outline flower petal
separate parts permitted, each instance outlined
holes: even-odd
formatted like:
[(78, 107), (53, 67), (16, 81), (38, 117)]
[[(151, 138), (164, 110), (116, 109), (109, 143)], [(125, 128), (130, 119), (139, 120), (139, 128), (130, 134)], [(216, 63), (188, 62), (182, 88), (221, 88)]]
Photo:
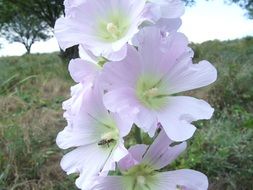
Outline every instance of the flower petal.
[(132, 122), (133, 124), (133, 116), (137, 113), (139, 112), (138, 105), (133, 89), (129, 88), (118, 88), (120, 89), (110, 91), (104, 95), (103, 101), (106, 108), (110, 110), (111, 112), (115, 112), (120, 114), (120, 116), (123, 120), (128, 118), (129, 122)]
[(134, 47), (128, 45), (127, 49), (127, 56), (124, 60), (117, 62), (109, 62), (104, 65), (103, 71), (101, 76), (102, 80), (101, 80), (105, 85), (106, 87), (111, 89), (115, 88), (128, 87), (134, 87), (138, 76), (141, 70), (140, 63), (141, 62), (140, 57), (138, 53)]
[(142, 144), (138, 144), (133, 146), (128, 149), (129, 154), (127, 155), (118, 162), (119, 169), (122, 171), (123, 171), (127, 170), (135, 165), (139, 164), (142, 160), (145, 152), (148, 147), (147, 145)]
[(76, 128), (65, 127), (65, 129), (59, 133), (58, 134), (56, 140), (57, 145), (62, 149), (69, 149), (67, 148), (82, 146), (87, 145), (92, 143), (96, 143), (101, 137), (101, 134), (97, 133), (96, 132), (94, 129), (90, 128), (88, 128), (84, 126), (83, 128)]
[(170, 71), (166, 77), (166, 79), (170, 85), (168, 86), (168, 90), (170, 94), (172, 94), (185, 91), (194, 89), (206, 86), (216, 81), (217, 77), (217, 71), (214, 66), (207, 61), (202, 61), (197, 64), (192, 64), (191, 59), (192, 58), (188, 56), (180, 61), (172, 67)]
[(150, 110), (143, 106), (140, 106), (139, 109), (140, 110), (137, 114), (133, 115), (134, 121), (135, 124), (139, 127), (145, 131), (143, 132), (150, 132), (149, 134), (153, 134), (154, 131), (151, 132), (150, 131), (150, 130), (154, 129), (154, 126), (157, 127), (158, 121), (156, 112), (154, 110)]
[(96, 65), (87, 61), (85, 61), (81, 59), (77, 58), (79, 59), (74, 59), (70, 61), (68, 69), (69, 69), (70, 74), (74, 81), (78, 83), (85, 82), (89, 82), (93, 83), (95, 77), (96, 77), (99, 70), (99, 66)]
[(118, 127), (119, 131), (121, 137), (124, 137), (128, 135), (132, 128), (133, 122), (130, 120), (126, 118), (122, 118), (118, 115), (120, 114), (115, 113), (111, 113), (111, 114), (114, 119), (114, 122), (115, 120)]
[(79, 147), (63, 156), (62, 160), (61, 161), (61, 166), (63, 170), (67, 172), (67, 174), (70, 174), (78, 172), (85, 173), (93, 175), (97, 174), (101, 170), (107, 159), (110, 153), (110, 150), (101, 148), (96, 144), (89, 144), (91, 145), (83, 146)]
[(158, 20), (155, 26), (161, 29), (162, 32), (167, 32), (172, 33), (170, 32), (176, 31), (178, 30), (182, 23), (181, 19), (177, 18), (178, 19), (170, 19), (162, 18)]
[(186, 142), (183, 142), (179, 144), (172, 147), (169, 147), (154, 164), (154, 168), (158, 170), (163, 168), (174, 161), (186, 148), (187, 146)]
[(154, 189), (159, 190), (174, 190), (180, 188), (190, 190), (207, 190), (208, 188), (208, 180), (206, 176), (204, 174), (194, 170), (184, 169), (179, 170), (166, 172), (164, 172), (156, 175), (157, 179), (157, 184), (154, 184)]
[(68, 48), (78, 44), (82, 41), (80, 40), (87, 38), (87, 36), (82, 32), (83, 30), (82, 26), (78, 23), (74, 22), (70, 19), (65, 17), (66, 18), (59, 18), (56, 22), (54, 30), (55, 35), (59, 44), (61, 48), (61, 49), (65, 50)]
[[(133, 44), (138, 47), (138, 50), (143, 61), (142, 62), (143, 66), (142, 67), (144, 73), (152, 74), (153, 75), (162, 77), (167, 75), (170, 71), (170, 69), (176, 62), (179, 57), (183, 54), (189, 50), (188, 45), (188, 40), (183, 34), (174, 32), (167, 36), (164, 36), (163, 33), (164, 31), (155, 27), (146, 27), (139, 32), (133, 39)], [(154, 46), (156, 48), (150, 48)]]
[[(82, 1), (76, 0), (72, 2), (68, 0), (65, 3), (66, 16), (57, 20), (55, 27), (55, 35), (60, 45), (64, 50), (67, 48), (77, 44), (85, 45), (95, 56), (102, 56), (110, 60), (119, 60), (124, 58), (126, 54), (126, 43), (139, 31), (138, 27), (144, 19), (142, 16), (142, 12), (145, 7), (146, 0), (130, 1), (108, 0), (104, 0)], [(112, 22), (115, 22), (116, 26), (116, 30), (119, 30), (119, 34), (111, 35), (106, 26)]]
[(146, 163), (151, 166), (155, 169), (158, 170), (166, 166), (176, 159), (186, 148), (186, 143), (184, 142), (180, 144), (176, 145), (172, 147), (170, 146), (173, 142), (171, 139), (170, 140), (164, 131), (165, 130), (162, 130), (157, 137), (145, 154), (142, 162), (145, 163)]
[(113, 158), (113, 160), (117, 162), (121, 159), (127, 155), (128, 155), (128, 151), (124, 146), (124, 142), (119, 142), (114, 151)]
[(119, 61), (123, 59), (123, 57), (124, 59), (127, 53), (127, 45), (123, 45), (125, 44), (121, 45), (120, 45), (119, 49), (114, 50), (104, 51), (104, 53), (102, 55), (109, 60), (115, 61)]
[(176, 18), (181, 17), (184, 13), (185, 9), (183, 1), (179, 0), (148, 0), (151, 2), (155, 5), (158, 6), (156, 5), (160, 6), (161, 16), (163, 18)]
[(101, 176), (97, 177), (96, 176), (94, 184), (91, 188), (91, 190), (133, 190), (132, 188), (134, 183), (134, 179), (131, 177), (113, 176), (108, 176), (104, 177)]
[(174, 141), (183, 141), (188, 139), (192, 136), (196, 129), (193, 125), (189, 124), (193, 121), (196, 121), (202, 119), (210, 119), (214, 111), (214, 110), (207, 102), (191, 97), (182, 96), (179, 96), (175, 97), (169, 97), (169, 102), (167, 108), (158, 113), (159, 122), (161, 123), (168, 137)]

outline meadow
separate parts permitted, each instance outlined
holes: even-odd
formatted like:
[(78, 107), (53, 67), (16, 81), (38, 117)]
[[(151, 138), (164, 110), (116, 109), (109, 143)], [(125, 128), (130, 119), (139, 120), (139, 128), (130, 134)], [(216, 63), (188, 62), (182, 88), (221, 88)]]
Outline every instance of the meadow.
[[(64, 152), (56, 146), (55, 139), (58, 132), (63, 129), (66, 123), (62, 116), (61, 102), (69, 97), (69, 87), (74, 84), (67, 71), (67, 62), (62, 60), (56, 52), (51, 54), (42, 54), (26, 55), (19, 57), (6, 57), (0, 58), (0, 190), (75, 190), (74, 180), (76, 175), (68, 176), (60, 169), (59, 163)], [(218, 79), (216, 83), (207, 87), (189, 92), (187, 94), (206, 99), (216, 110), (212, 119), (208, 121), (200, 121), (195, 123), (198, 129), (195, 136), (187, 143), (191, 145), (172, 165), (167, 166), (171, 169), (188, 168), (199, 170), (209, 176), (210, 190), (253, 190), (253, 184), (253, 37), (247, 37), (243, 39), (223, 42), (217, 41), (211, 41), (200, 44), (191, 44), (195, 52), (195, 61), (206, 59), (213, 63), (218, 70)], [(131, 136), (127, 139), (131, 142)]]

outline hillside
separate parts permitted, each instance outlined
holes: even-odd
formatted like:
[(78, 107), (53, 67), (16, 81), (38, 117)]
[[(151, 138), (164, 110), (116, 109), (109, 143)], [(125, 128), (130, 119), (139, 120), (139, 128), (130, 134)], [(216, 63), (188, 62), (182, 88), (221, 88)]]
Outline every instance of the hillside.
[[(8, 57), (0, 58), (0, 190), (62, 190), (77, 189), (74, 185), (74, 176), (67, 177), (58, 165), (63, 153), (55, 144), (55, 136), (66, 124), (62, 117), (61, 102), (69, 97), (69, 88), (73, 83), (69, 76), (67, 69), (67, 63), (62, 62), (57, 54), (27, 55), (20, 57)], [(196, 90), (188, 93), (188, 94), (207, 99), (216, 109), (215, 116), (209, 121), (195, 122), (199, 129), (193, 139), (189, 142), (192, 146), (169, 168), (189, 168), (198, 170), (208, 175), (210, 182), (210, 190), (253, 190), (253, 173), (253, 48), (253, 38), (248, 37), (244, 39), (224, 42), (216, 41), (211, 41), (200, 44), (192, 44), (195, 54), (195, 61), (207, 59), (217, 67), (219, 75), (217, 82), (209, 87)]]

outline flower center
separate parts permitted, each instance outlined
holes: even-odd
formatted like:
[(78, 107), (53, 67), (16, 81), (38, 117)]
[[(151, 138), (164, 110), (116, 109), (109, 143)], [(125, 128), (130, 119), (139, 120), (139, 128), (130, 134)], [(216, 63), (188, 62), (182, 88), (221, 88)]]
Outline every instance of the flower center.
[(154, 173), (154, 169), (151, 167), (145, 164), (139, 164), (141, 165), (137, 165), (131, 168), (123, 173), (126, 176), (135, 176), (137, 178), (141, 176), (140, 180), (141, 179), (142, 179), (149, 175), (153, 174)]
[(112, 146), (115, 146), (119, 138), (119, 132), (116, 128), (112, 127), (111, 130), (111, 131), (106, 132), (102, 134), (100, 140), (97, 144), (100, 146), (108, 148)]
[(143, 92), (143, 96), (145, 96), (147, 98), (151, 98), (157, 96), (159, 91), (158, 92), (158, 88), (154, 87), (156, 88), (152, 88), (147, 90)]
[(107, 140), (114, 139), (116, 140), (118, 137), (118, 133), (115, 129), (115, 131), (111, 131), (103, 134), (102, 136), (101, 134), (101, 139)]
[(146, 178), (143, 176), (137, 176), (137, 180), (136, 178), (138, 184), (141, 186), (145, 185), (146, 183)]
[(141, 165), (137, 165), (127, 171), (123, 173), (123, 176), (133, 177), (134, 183), (132, 189), (135, 190), (139, 190), (144, 188), (145, 189), (150, 189), (148, 184), (156, 180), (153, 177), (155, 173), (154, 169), (153, 168), (149, 166), (144, 164), (139, 164)]
[(97, 29), (98, 35), (98, 37), (104, 41), (109, 42), (113, 42), (118, 40), (124, 36), (128, 30), (128, 29), (130, 25), (131, 24), (126, 15), (119, 11), (117, 12), (116, 12), (109, 14), (107, 18), (99, 20), (98, 31)]
[(136, 94), (141, 103), (143, 103), (146, 107), (157, 110), (163, 108), (166, 104), (167, 100), (166, 97), (168, 97), (168, 94), (165, 87), (159, 79), (153, 76), (154, 77), (146, 76), (142, 76), (138, 81), (136, 87)]
[(110, 22), (111, 23), (108, 23), (106, 28), (108, 32), (116, 35), (118, 32), (118, 28), (114, 23)]

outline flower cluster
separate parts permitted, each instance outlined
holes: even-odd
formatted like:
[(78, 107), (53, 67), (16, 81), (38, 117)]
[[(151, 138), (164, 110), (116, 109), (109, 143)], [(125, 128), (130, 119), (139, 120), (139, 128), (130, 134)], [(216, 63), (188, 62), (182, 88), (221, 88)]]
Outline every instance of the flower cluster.
[[(79, 45), (79, 53), (81, 58), (70, 61), (69, 66), (70, 75), (77, 84), (71, 88), (71, 98), (63, 103), (64, 115), (68, 124), (58, 135), (56, 140), (59, 147), (63, 149), (73, 148), (62, 158), (61, 167), (69, 174), (78, 173), (79, 177), (75, 180), (77, 187), (83, 190), (205, 190), (209, 187), (206, 175), (196, 171), (187, 169), (166, 172), (164, 168), (186, 149), (186, 140), (192, 137), (196, 129), (192, 122), (203, 119), (210, 119), (214, 110), (206, 101), (182, 95), (182, 92), (202, 87), (213, 83), (217, 77), (217, 70), (207, 61), (202, 61), (197, 64), (192, 63), (193, 51), (188, 46), (188, 41), (185, 35), (177, 31), (181, 24), (181, 17), (184, 12), (184, 4), (179, 0), (65, 0), (65, 17), (57, 19), (55, 30), (55, 35), (62, 49), (68, 48), (74, 45)], [(124, 142), (135, 125), (142, 134), (147, 133), (153, 141), (150, 145), (129, 143)], [(130, 148), (126, 148), (126, 143)]]

